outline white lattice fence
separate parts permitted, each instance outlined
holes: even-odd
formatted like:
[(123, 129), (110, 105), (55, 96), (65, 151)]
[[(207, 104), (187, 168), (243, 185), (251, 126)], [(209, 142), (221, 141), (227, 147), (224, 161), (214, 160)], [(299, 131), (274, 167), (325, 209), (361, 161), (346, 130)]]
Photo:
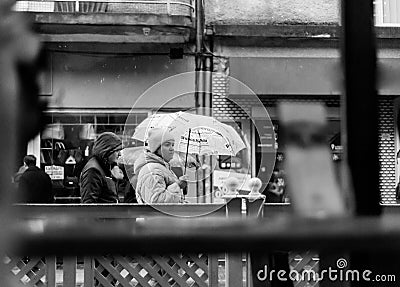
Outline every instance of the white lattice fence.
[(26, 286), (39, 287), (67, 286), (102, 287), (129, 287), (136, 286), (151, 287), (158, 286), (162, 287), (167, 286), (197, 286), (202, 287), (213, 286), (212, 282), (218, 279), (218, 266), (216, 257), (210, 257), (204, 254), (198, 254), (186, 255), (178, 254), (180, 255), (160, 256), (98, 256), (93, 258), (77, 259), (76, 257), (58, 258), (53, 257), (45, 258), (29, 258), (5, 257), (4, 262), (6, 268), (10, 273), (14, 281)]
[[(50, 261), (43, 258), (30, 258), (26, 257), (22, 258), (15, 258), (5, 257), (4, 262), (6, 267), (10, 272), (15, 280), (27, 286), (41, 287), (47, 286), (47, 282), (46, 278), (49, 277), (47, 273), (49, 269), (51, 269), (50, 265), (54, 264), (55, 269), (55, 260)], [(49, 266), (46, 264), (50, 264)]]
[[(308, 251), (300, 253), (296, 252), (291, 252), (289, 255), (289, 261), (290, 269), (298, 272), (298, 274), (302, 274), (306, 271), (313, 271), (318, 274), (319, 268), (319, 255), (314, 252)], [(309, 278), (305, 278), (306, 280), (297, 280), (293, 282), (294, 287), (311, 287), (318, 286), (318, 281), (317, 283), (311, 276), (311, 280), (307, 280)]]
[(132, 257), (126, 256), (103, 256), (94, 258), (94, 268), (95, 286), (111, 287), (116, 286), (124, 287), (139, 286), (149, 287), (154, 286), (208, 286), (209, 273), (208, 260), (208, 256), (203, 254), (193, 255), (183, 255), (178, 255), (145, 257), (147, 256), (136, 256)]

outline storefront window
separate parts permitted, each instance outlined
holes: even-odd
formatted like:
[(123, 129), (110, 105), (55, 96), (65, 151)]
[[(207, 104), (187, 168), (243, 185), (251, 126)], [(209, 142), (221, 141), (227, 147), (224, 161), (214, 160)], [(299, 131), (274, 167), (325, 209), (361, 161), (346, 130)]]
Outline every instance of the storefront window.
[[(137, 141), (129, 139), (130, 134), (125, 134), (126, 139), (123, 139), (128, 112), (121, 111), (111, 112), (60, 113), (54, 112), (46, 114), (50, 123), (40, 135), (40, 166), (52, 177), (53, 188), (56, 197), (79, 197), (79, 176), (91, 153), (94, 140), (98, 134), (105, 132), (113, 132), (119, 136), (124, 140), (124, 147), (132, 147), (137, 145)], [(130, 121), (128, 130), (134, 130), (135, 126), (149, 115), (144, 112), (136, 113), (131, 117), (136, 119), (136, 122)]]

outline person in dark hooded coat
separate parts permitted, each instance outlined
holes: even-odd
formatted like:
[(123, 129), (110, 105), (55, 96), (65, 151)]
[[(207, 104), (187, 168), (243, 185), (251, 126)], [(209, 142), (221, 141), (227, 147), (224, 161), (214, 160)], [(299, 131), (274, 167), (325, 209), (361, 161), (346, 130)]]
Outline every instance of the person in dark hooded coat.
[(122, 143), (120, 138), (115, 134), (111, 132), (104, 132), (98, 136), (94, 143), (92, 150), (92, 156), (83, 169), (80, 178), (80, 187), (81, 203), (118, 203), (118, 198), (115, 181), (112, 178), (111, 170), (116, 165), (119, 154), (122, 148)]

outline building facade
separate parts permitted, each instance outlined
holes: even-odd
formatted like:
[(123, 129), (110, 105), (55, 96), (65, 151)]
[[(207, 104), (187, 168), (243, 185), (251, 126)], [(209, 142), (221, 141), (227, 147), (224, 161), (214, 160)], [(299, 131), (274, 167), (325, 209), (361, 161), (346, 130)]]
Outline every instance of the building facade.
[[(241, 113), (229, 100), (235, 98), (245, 102), (247, 94), (229, 85), (229, 75), (245, 83), (257, 94), (270, 114), (272, 121), (276, 122), (276, 101), (309, 102), (323, 102), (327, 110), (333, 160), (340, 159), (341, 148), (340, 143), (340, 97), (342, 86), (340, 75), (340, 31), (339, 18), (340, 10), (338, 1), (255, 1), (210, 1), (206, 7), (206, 21), (215, 57), (213, 88), (213, 108), (216, 116), (223, 119), (227, 114), (241, 121), (248, 120), (249, 113)], [(379, 102), (379, 151), (380, 173), (379, 178), (382, 203), (396, 203), (395, 188), (398, 181), (398, 166), (396, 162), (398, 149), (397, 112), (397, 98), (400, 91), (395, 79), (399, 66), (399, 54), (397, 48), (398, 29), (392, 27), (397, 25), (397, 11), (392, 1), (375, 1), (376, 30), (378, 50), (378, 67), (381, 79), (378, 84)], [(255, 147), (255, 157), (259, 156)]]
[[(49, 100), (48, 120), (52, 125), (28, 147), (29, 152), (37, 154), (60, 187), (60, 196), (76, 193), (75, 171), (65, 164), (70, 155), (76, 157), (77, 149), (85, 157), (95, 134), (105, 131), (113, 131), (122, 136), (127, 114), (133, 114), (132, 127), (159, 108), (160, 98), (148, 96), (135, 105), (142, 94), (155, 83), (179, 73), (192, 72), (196, 69), (196, 56), (197, 24), (195, 0), (159, 3), (128, 1), (113, 2), (49, 1), (17, 1), (16, 10), (28, 12), (43, 40), (44, 47), (48, 51), (50, 67), (44, 75), (41, 94)], [(233, 118), (241, 127), (250, 146), (251, 175), (255, 174), (263, 168), (260, 157), (263, 153), (262, 143), (249, 118), (258, 118), (251, 95), (232, 82), (230, 76), (248, 86), (267, 109), (271, 118), (271, 128), (279, 135), (279, 123), (276, 116), (276, 103), (281, 100), (299, 102), (324, 102), (328, 112), (333, 160), (340, 158), (340, 95), (341, 91), (339, 1), (309, 0), (281, 1), (206, 0), (204, 4), (204, 46), (200, 50), (208, 56), (212, 55), (213, 68), (212, 89), (212, 111), (218, 119)], [(383, 76), (379, 88), (379, 124), (380, 187), (383, 203), (396, 203), (395, 188), (398, 178), (397, 152), (399, 148), (397, 126), (397, 97), (400, 93), (400, 87), (395, 80), (400, 68), (400, 55), (397, 47), (399, 35), (396, 25), (398, 12), (392, 0), (375, 0), (379, 64), (379, 68)], [(163, 106), (164, 112), (190, 108), (198, 104), (194, 96), (190, 95)], [(271, 175), (275, 166), (269, 166), (265, 173)], [(278, 137), (278, 162), (284, 155), (280, 154)], [(220, 164), (218, 169), (231, 168)]]

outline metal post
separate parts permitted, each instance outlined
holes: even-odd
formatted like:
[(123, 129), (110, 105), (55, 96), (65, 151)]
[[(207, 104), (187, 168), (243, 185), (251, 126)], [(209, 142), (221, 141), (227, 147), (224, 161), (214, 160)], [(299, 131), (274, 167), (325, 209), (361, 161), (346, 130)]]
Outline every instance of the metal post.
[(373, 1), (359, 0), (348, 1), (342, 0), (342, 17), (344, 28), (342, 51), (345, 76), (345, 94), (342, 101), (345, 111), (343, 138), (346, 154), (354, 189), (356, 205), (356, 211), (358, 215), (376, 215), (381, 213), (379, 187), (378, 133), (378, 101), (376, 87), (376, 54), (373, 19)]
[[(378, 100), (376, 88), (376, 53), (373, 18), (373, 1), (359, 0), (346, 1), (342, 0), (342, 21), (344, 29), (342, 51), (345, 76), (345, 93), (342, 100), (345, 110), (344, 117), (345, 127), (342, 140), (346, 149), (346, 158), (353, 183), (356, 215), (377, 215), (381, 214), (379, 183), (378, 134)], [(350, 270), (372, 270), (375, 274), (395, 272), (395, 266), (399, 264), (395, 262), (399, 255), (394, 252), (389, 254), (384, 252), (374, 252), (373, 245), (370, 253), (352, 252), (350, 256)], [(376, 286), (372, 282), (351, 282), (351, 286)]]
[[(204, 58), (204, 68), (203, 66), (204, 74), (204, 85), (203, 102), (204, 112), (206, 116), (212, 116), (212, 57), (208, 56)], [(206, 195), (209, 190), (209, 197), (208, 201), (213, 203), (213, 182), (212, 173), (211, 175), (203, 180), (203, 189)], [(205, 158), (205, 162), (210, 168), (212, 170), (214, 162), (212, 156), (208, 156)]]
[[(243, 275), (242, 256), (242, 252), (229, 252), (225, 254), (226, 263), (225, 261), (225, 268), (226, 286), (233, 287), (243, 287)], [(242, 210), (242, 198), (234, 198), (227, 201), (226, 209), (226, 213), (227, 217), (232, 218), (242, 218), (241, 208)]]
[[(196, 109), (202, 108), (204, 105), (204, 100), (203, 93), (204, 89), (203, 68), (204, 65), (202, 51), (203, 53), (203, 36), (204, 30), (203, 13), (202, 8), (203, 10), (202, 0), (196, 0), (196, 46), (195, 69), (195, 105)], [(203, 183), (197, 180), (196, 185), (197, 197), (202, 198), (202, 202), (205, 202), (205, 191), (203, 188)]]
[(79, 0), (76, 0), (75, 3), (75, 12), (79, 12), (80, 8), (79, 10)]

